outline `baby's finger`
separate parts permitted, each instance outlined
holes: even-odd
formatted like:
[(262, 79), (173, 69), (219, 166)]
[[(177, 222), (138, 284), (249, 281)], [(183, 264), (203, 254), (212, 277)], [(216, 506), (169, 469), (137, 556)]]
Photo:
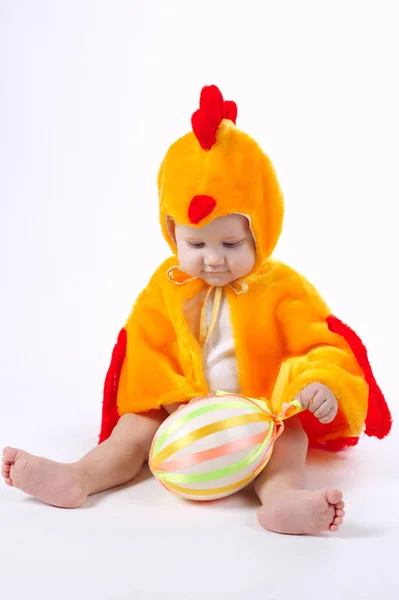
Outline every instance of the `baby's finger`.
[(313, 383), (308, 385), (297, 394), (296, 398), (306, 410), (309, 406), (309, 403), (313, 400), (319, 389), (319, 385), (317, 383)]
[(333, 407), (331, 407), (327, 414), (323, 417), (318, 420), (323, 424), (328, 424), (332, 422), (334, 420), (335, 416), (334, 412)]
[(310, 400), (308, 408), (309, 411), (314, 414), (319, 410), (325, 400), (325, 399), (323, 391), (318, 391), (312, 399)]
[(322, 402), (317, 410), (314, 412), (314, 416), (319, 420), (326, 417), (330, 411), (331, 409), (331, 401), (330, 403), (328, 399), (326, 399), (324, 395)]

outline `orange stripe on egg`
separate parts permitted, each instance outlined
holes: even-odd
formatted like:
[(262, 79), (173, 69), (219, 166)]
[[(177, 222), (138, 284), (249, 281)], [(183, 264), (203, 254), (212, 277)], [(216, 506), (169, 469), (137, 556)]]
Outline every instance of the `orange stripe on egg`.
[(217, 432), (247, 424), (252, 423), (270, 421), (270, 417), (263, 413), (250, 413), (221, 420), (202, 427), (183, 436), (159, 452), (158, 455), (150, 457), (152, 458), (150, 467), (152, 471), (157, 470), (161, 464), (169, 458), (176, 452), (190, 444), (207, 436)]
[(158, 467), (158, 471), (170, 472), (191, 466), (197, 464), (218, 458), (227, 454), (230, 454), (262, 443), (265, 438), (265, 431), (262, 431), (254, 435), (227, 443), (214, 448), (197, 452), (187, 456), (164, 462)]

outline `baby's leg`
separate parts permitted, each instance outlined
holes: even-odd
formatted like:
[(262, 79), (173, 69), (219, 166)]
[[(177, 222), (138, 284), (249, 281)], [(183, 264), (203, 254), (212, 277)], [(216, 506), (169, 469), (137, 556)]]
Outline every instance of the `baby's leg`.
[(286, 428), (281, 436), (276, 442), (270, 462), (255, 482), (255, 489), (262, 503), (258, 516), (260, 524), (267, 530), (287, 534), (314, 534), (323, 531), (337, 531), (343, 521), (344, 513), (344, 504), (341, 491), (333, 489), (326, 489), (317, 491), (305, 489), (305, 467), (308, 444), (306, 435), (298, 417), (293, 417), (285, 421)]
[(12, 448), (5, 448), (3, 454), (2, 475), (8, 485), (14, 486), (48, 504), (65, 508), (77, 508), (86, 501), (87, 496), (125, 483), (133, 479), (147, 459), (153, 437), (166, 416), (163, 411), (155, 412), (141, 415), (127, 414), (120, 419), (110, 438), (92, 450), (76, 463), (67, 464), (55, 462)]

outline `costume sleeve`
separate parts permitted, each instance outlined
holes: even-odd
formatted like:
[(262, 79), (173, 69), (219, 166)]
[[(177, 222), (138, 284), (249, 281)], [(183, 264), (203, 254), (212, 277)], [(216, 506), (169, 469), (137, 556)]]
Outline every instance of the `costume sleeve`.
[(329, 309), (316, 290), (302, 277), (296, 274), (286, 287), (286, 293), (281, 299), (277, 308), (277, 321), (281, 331), (283, 358), (283, 365), (289, 365), (288, 378), (280, 402), (290, 402), (307, 385), (313, 382), (319, 382), (328, 386), (335, 395), (339, 404), (338, 415), (331, 425), (323, 426), (309, 413), (312, 432), (318, 441), (332, 439), (339, 436), (348, 437), (360, 435), (366, 419), (368, 403), (368, 386), (361, 368), (349, 345), (342, 336), (330, 331), (328, 324)]
[(165, 404), (187, 401), (201, 393), (183, 374), (179, 359), (179, 351), (176, 336), (176, 332), (167, 314), (162, 294), (162, 290), (153, 284), (140, 295), (130, 315), (125, 327), (126, 331), (126, 352), (119, 380), (117, 399), (118, 412), (120, 416), (130, 412), (135, 413), (156, 409)]

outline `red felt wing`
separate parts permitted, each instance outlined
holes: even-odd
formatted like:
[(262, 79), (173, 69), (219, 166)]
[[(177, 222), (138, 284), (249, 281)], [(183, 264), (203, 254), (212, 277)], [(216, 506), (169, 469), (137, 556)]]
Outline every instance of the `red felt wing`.
[(126, 352), (127, 333), (124, 327), (120, 332), (112, 354), (111, 362), (105, 379), (102, 410), (102, 417), (101, 430), (99, 438), (99, 444), (109, 438), (119, 419), (119, 415), (117, 405), (117, 398), (120, 375)]
[(327, 319), (328, 326), (331, 331), (340, 335), (344, 338), (349, 345), (364, 374), (367, 383), (369, 387), (368, 409), (365, 426), (365, 431), (366, 435), (375, 437), (382, 439), (388, 435), (392, 426), (392, 417), (386, 401), (382, 392), (376, 381), (369, 362), (366, 348), (360, 338), (350, 327), (331, 314)]

